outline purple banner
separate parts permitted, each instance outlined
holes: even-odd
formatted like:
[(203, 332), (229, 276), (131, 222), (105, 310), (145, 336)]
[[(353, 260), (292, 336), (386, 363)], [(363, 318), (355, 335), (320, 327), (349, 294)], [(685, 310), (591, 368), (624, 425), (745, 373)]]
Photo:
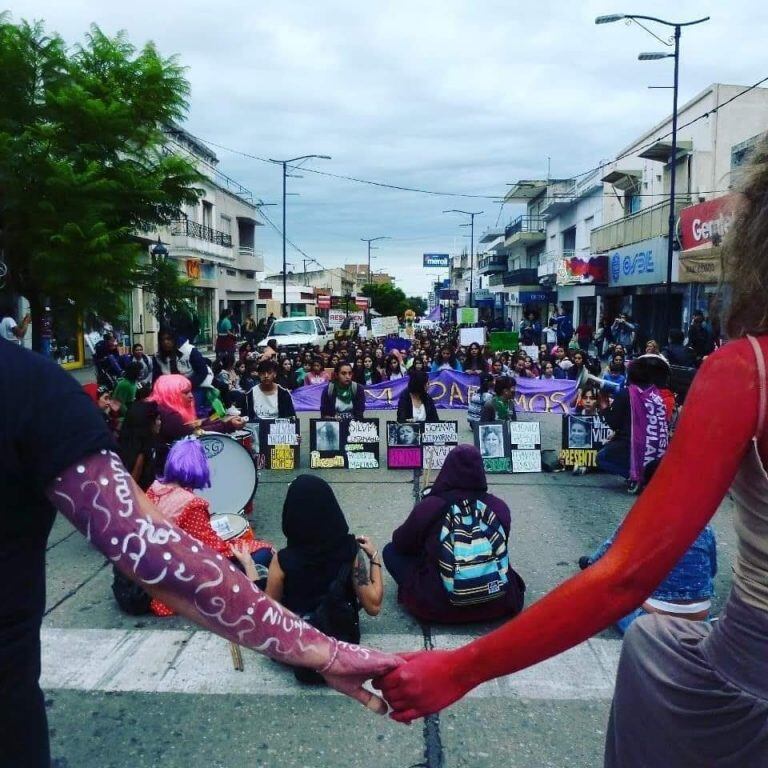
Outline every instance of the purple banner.
[(631, 411), (631, 432), (630, 479), (636, 482), (642, 482), (645, 468), (652, 462), (663, 458), (669, 444), (669, 434), (664, 402), (657, 388), (653, 385), (644, 390), (635, 385), (630, 385), (629, 392)]
[[(545, 380), (522, 378), (517, 380), (516, 409), (521, 412), (546, 412), (568, 414), (575, 402), (578, 382), (567, 380)], [(470, 398), (479, 387), (479, 377), (453, 371), (443, 371), (431, 375), (428, 390), (438, 409), (466, 409)], [(366, 410), (395, 409), (401, 393), (406, 390), (408, 378), (382, 383), (365, 388)], [(319, 411), (321, 394), (325, 384), (300, 387), (292, 392), (296, 412)]]

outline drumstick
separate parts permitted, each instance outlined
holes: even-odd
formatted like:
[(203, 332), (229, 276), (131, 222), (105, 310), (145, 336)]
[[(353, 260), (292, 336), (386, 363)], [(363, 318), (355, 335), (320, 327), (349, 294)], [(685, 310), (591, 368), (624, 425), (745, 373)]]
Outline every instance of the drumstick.
[(234, 669), (237, 671), (244, 671), (244, 666), (240, 646), (232, 642), (229, 643)]

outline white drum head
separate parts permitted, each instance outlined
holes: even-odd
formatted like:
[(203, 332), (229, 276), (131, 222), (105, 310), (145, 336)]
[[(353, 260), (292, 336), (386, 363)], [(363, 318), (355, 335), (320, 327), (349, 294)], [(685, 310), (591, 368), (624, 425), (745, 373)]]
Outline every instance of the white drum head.
[(256, 468), (249, 452), (239, 443), (227, 434), (207, 433), (198, 438), (208, 460), (210, 469), (211, 487), (199, 489), (196, 493), (209, 501), (211, 514), (239, 514), (252, 498), (256, 490), (257, 482)]
[(248, 529), (248, 524), (244, 517), (233, 514), (215, 514), (210, 517), (210, 524), (215, 533), (224, 541), (229, 541), (242, 535)]

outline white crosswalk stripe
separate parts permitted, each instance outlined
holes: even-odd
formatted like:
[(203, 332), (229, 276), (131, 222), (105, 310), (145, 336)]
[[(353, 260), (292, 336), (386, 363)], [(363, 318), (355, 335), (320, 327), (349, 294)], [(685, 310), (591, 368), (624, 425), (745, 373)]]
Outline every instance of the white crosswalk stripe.
[[(336, 695), (325, 688), (301, 687), (295, 682), (291, 671), (255, 653), (243, 650), (245, 671), (234, 671), (227, 642), (209, 632), (169, 630), (66, 629), (48, 627), (42, 630), (43, 664), (42, 685), (45, 690), (64, 689), (109, 692), (280, 695)], [(528, 670), (484, 684), (471, 693), (473, 697), (574, 700), (598, 700), (612, 696), (621, 642), (594, 639)], [(421, 634), (374, 634), (365, 638), (366, 644), (386, 651), (415, 650), (424, 647)], [(452, 648), (466, 643), (472, 638), (438, 633), (432, 638), (436, 648)]]

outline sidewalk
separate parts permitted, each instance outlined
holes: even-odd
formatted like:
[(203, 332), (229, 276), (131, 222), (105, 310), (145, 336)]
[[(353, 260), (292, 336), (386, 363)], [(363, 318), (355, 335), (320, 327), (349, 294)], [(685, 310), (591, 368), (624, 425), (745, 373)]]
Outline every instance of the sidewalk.
[(96, 381), (96, 375), (94, 366), (90, 363), (87, 363), (83, 368), (71, 370), (70, 373), (81, 385)]

